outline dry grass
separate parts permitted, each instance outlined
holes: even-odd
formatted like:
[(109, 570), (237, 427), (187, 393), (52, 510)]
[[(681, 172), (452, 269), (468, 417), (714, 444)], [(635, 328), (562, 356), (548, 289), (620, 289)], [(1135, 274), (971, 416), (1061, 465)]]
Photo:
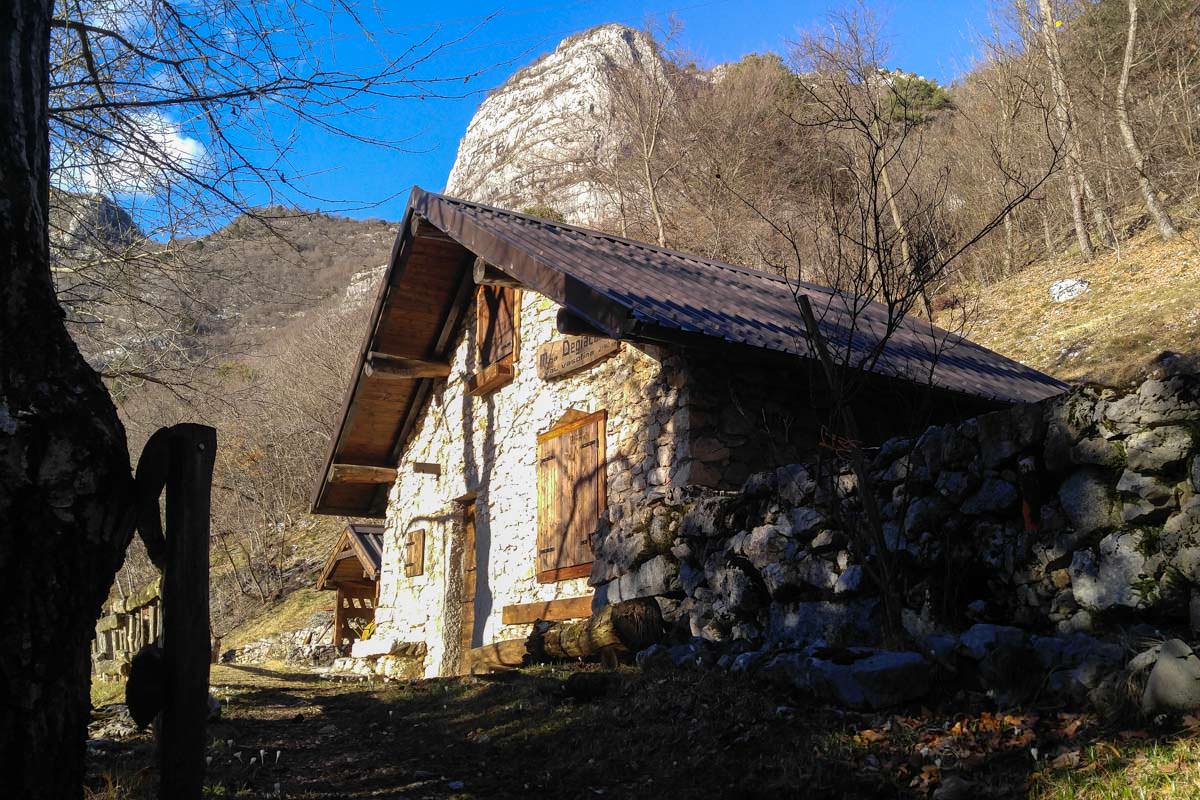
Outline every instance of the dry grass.
[[(1119, 386), (1133, 381), (1151, 359), (1166, 349), (1193, 356), (1200, 351), (1200, 246), (1193, 230), (1171, 243), (1161, 242), (1152, 232), (1144, 232), (1122, 244), (1121, 253), (1107, 252), (1087, 264), (1069, 255), (1038, 263), (981, 291), (967, 336), (978, 343), (1064, 380)], [(1090, 281), (1090, 290), (1074, 300), (1053, 303), (1048, 290), (1055, 281), (1073, 278)]]
[(306, 626), (310, 617), (317, 612), (333, 610), (335, 592), (329, 591), (319, 591), (309, 588), (303, 588), (290, 593), (280, 602), (262, 609), (262, 611), (235, 628), (222, 639), (222, 650), (240, 646), (249, 642), (282, 632), (296, 630)]
[(1098, 742), (1084, 751), (1079, 765), (1071, 770), (1040, 774), (1035, 777), (1030, 793), (1032, 800), (1170, 800), (1200, 797), (1200, 741), (1193, 739), (1124, 742), (1115, 736), (1111, 741)]
[(95, 709), (110, 704), (124, 702), (124, 694), (125, 684), (124, 680), (118, 681), (108, 681), (104, 682), (93, 679), (90, 689), (91, 703)]

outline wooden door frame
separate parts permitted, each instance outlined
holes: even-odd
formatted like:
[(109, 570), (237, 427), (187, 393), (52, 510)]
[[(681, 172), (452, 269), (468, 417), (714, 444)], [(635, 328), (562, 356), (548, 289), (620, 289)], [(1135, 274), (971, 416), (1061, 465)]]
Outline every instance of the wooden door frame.
[[(469, 654), (472, 647), (475, 618), (475, 600), (478, 587), (478, 562), (475, 551), (477, 545), (476, 534), (476, 516), (477, 508), (475, 496), (471, 495), (457, 501), (462, 543), (462, 553), (457, 578), (460, 582), (460, 593), (459, 618), (460, 622), (459, 643), (459, 663), (457, 672), (461, 674), (469, 670)], [(472, 585), (468, 588), (467, 581), (468, 564), (472, 564)]]

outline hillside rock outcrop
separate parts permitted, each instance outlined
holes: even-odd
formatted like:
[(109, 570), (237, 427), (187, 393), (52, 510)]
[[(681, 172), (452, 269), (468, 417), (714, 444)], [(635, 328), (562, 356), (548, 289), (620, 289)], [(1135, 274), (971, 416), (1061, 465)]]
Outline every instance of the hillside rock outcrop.
[(552, 207), (573, 224), (594, 224), (603, 218), (612, 201), (587, 175), (612, 149), (611, 140), (613, 91), (612, 74), (617, 67), (641, 61), (661, 59), (647, 34), (618, 24), (606, 24), (564, 39), (554, 51), (514, 74), (481, 103), (461, 142), (446, 188), (449, 195), (506, 208), (520, 209), (534, 204)]

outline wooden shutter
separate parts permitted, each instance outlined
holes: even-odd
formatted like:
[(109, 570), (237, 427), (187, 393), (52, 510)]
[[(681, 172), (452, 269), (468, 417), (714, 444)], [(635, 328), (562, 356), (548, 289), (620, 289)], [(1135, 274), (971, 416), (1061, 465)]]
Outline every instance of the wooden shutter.
[(477, 341), (481, 368), (500, 363), (511, 363), (515, 351), (516, 333), (516, 289), (492, 286), (480, 286), (478, 298)]
[(405, 553), (405, 575), (409, 577), (422, 575), (424, 571), (424, 556), (425, 530), (410, 531)]
[(593, 558), (590, 538), (606, 505), (605, 460), (605, 411), (589, 415), (571, 411), (551, 429), (538, 437), (538, 532), (536, 570), (539, 582), (551, 582), (588, 575)]

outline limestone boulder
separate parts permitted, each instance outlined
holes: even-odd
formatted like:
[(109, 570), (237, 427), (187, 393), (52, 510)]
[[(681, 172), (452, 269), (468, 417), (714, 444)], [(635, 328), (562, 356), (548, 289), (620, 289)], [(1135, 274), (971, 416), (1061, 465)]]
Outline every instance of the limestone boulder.
[(1151, 425), (1200, 419), (1200, 376), (1192, 375), (1176, 375), (1160, 379), (1151, 379), (1142, 383), (1137, 392), (1138, 408), (1138, 422)]
[(809, 467), (799, 464), (781, 466), (774, 472), (774, 482), (781, 500), (788, 505), (799, 506), (811, 501), (818, 485), (814, 475)]
[(765, 594), (762, 582), (752, 568), (744, 559), (730, 558), (723, 558), (710, 570), (706, 570), (708, 585), (728, 613), (741, 614), (753, 612), (767, 603), (769, 599)]
[(794, 540), (779, 527), (772, 525), (762, 525), (754, 528), (748, 533), (739, 534), (730, 541), (730, 550), (746, 557), (753, 566), (760, 571), (773, 564), (791, 560), (796, 556), (798, 549)]
[(1048, 469), (1057, 472), (1071, 467), (1071, 448), (1095, 429), (1097, 394), (1088, 389), (1078, 391), (1070, 392), (1050, 401), (1045, 410), (1046, 430), (1043, 446), (1044, 461)]
[(1166, 505), (1174, 499), (1174, 488), (1158, 477), (1150, 475), (1144, 475), (1126, 468), (1122, 473), (1116, 486), (1117, 490), (1124, 493), (1134, 495), (1155, 505)]
[(966, 472), (950, 470), (939, 472), (935, 480), (935, 489), (949, 504), (958, 504), (974, 489), (978, 482)]
[(1124, 650), (1120, 645), (1080, 633), (1062, 636), (1030, 636), (1030, 643), (1046, 675), (1046, 689), (1055, 696), (1080, 702), (1084, 701), (1108, 679), (1120, 671), (1124, 657)]
[(1060, 504), (1069, 523), (1076, 533), (1083, 534), (1114, 527), (1120, 523), (1120, 509), (1113, 490), (1110, 486), (1105, 473), (1095, 468), (1084, 467), (1072, 473), (1061, 485), (1058, 494)]
[(682, 585), (679, 576), (679, 567), (677, 562), (667, 556), (661, 555), (642, 563), (636, 569), (602, 585), (596, 587), (594, 607), (637, 598), (681, 593)]
[(791, 510), (786, 517), (792, 536), (810, 537), (814, 530), (826, 523), (826, 517), (822, 512), (815, 508), (803, 506)]
[(1153, 602), (1156, 590), (1155, 575), (1164, 560), (1160, 554), (1145, 555), (1137, 532), (1114, 532), (1102, 539), (1095, 552), (1086, 549), (1076, 552), (1069, 568), (1075, 600), (1082, 608), (1092, 611), (1101, 611), (1117, 606), (1132, 608), (1145, 607)]
[(980, 488), (962, 503), (961, 510), (965, 513), (974, 515), (989, 514), (999, 514), (1015, 507), (1019, 501), (1019, 493), (1016, 486), (1011, 482), (999, 477), (990, 477), (985, 480)]
[(1093, 435), (1084, 437), (1070, 446), (1067, 456), (1071, 464), (1080, 465), (1094, 465), (1113, 468), (1120, 467), (1124, 462), (1126, 457), (1125, 450), (1121, 443), (1100, 435)]
[(841, 663), (844, 659), (830, 660), (814, 656), (809, 662), (809, 675), (807, 688), (818, 698), (830, 698), (839, 705), (858, 710), (874, 710), (900, 705), (917, 700), (927, 695), (933, 685), (934, 671), (929, 662), (918, 653), (902, 651), (859, 651), (852, 654), (857, 657), (849, 663)]
[(720, 535), (723, 527), (722, 523), (727, 510), (727, 500), (722, 497), (702, 497), (690, 505), (682, 515), (680, 519), (678, 532), (681, 537), (702, 539)]
[(923, 532), (936, 530), (949, 512), (949, 506), (937, 496), (927, 496), (912, 499), (905, 514), (905, 529), (909, 534), (908, 538), (913, 539), (915, 535)]
[(1126, 440), (1126, 454), (1129, 469), (1139, 472), (1162, 472), (1181, 465), (1193, 450), (1193, 435), (1189, 429), (1181, 426), (1171, 425), (1153, 428), (1135, 433)]
[(1165, 541), (1176, 547), (1185, 547), (1200, 546), (1200, 495), (1191, 495), (1181, 506), (1179, 510), (1171, 515), (1163, 525), (1163, 536)]
[(790, 603), (775, 603), (770, 607), (766, 634), (769, 641), (775, 644), (800, 645), (818, 641), (834, 644), (847, 644), (868, 645), (879, 641), (880, 623), (878, 619), (878, 601), (869, 598), (848, 602), (810, 601)]
[(1200, 706), (1200, 660), (1190, 646), (1178, 639), (1171, 639), (1164, 643), (1160, 649), (1149, 676), (1142, 698), (1142, 709), (1144, 713), (1155, 714), (1167, 712), (1182, 713), (1192, 711)]
[(1021, 449), (1017, 428), (1014, 422), (1014, 414), (1008, 409), (978, 416), (978, 443), (983, 465), (987, 468), (994, 468), (1012, 459)]
[(827, 591), (834, 589), (838, 576), (833, 564), (823, 558), (813, 555), (807, 555), (798, 559), (769, 563), (759, 569), (763, 581), (772, 597), (779, 599), (793, 597), (811, 590)]
[(846, 595), (858, 593), (865, 588), (866, 577), (864, 568), (860, 565), (854, 564), (848, 566), (838, 577), (834, 587), (834, 595)]

